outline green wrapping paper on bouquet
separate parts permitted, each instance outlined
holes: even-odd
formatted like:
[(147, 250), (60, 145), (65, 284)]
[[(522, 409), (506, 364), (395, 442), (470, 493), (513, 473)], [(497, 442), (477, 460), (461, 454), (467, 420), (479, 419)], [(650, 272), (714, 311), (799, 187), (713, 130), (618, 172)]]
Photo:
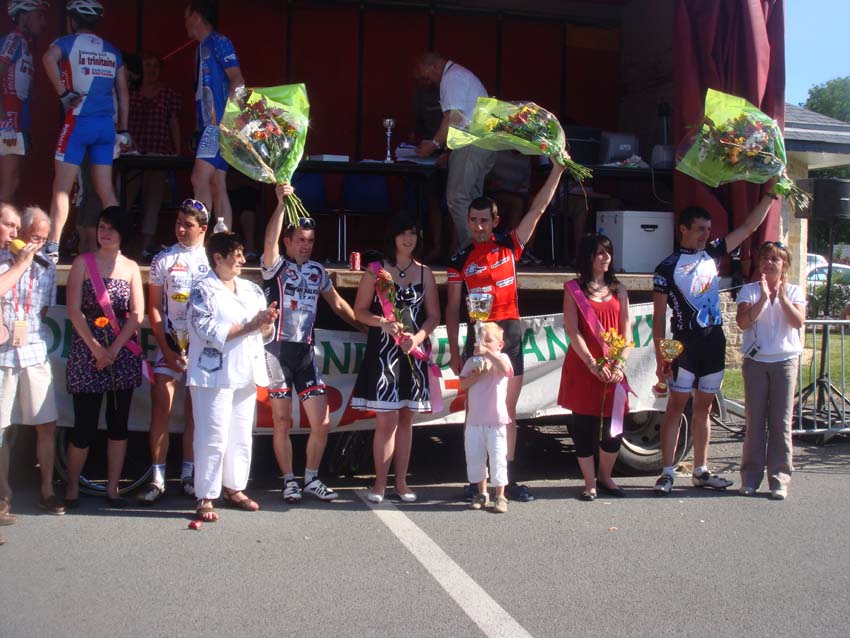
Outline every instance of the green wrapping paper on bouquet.
[[(220, 125), (220, 147), (222, 155), (229, 164), (247, 176), (257, 181), (280, 184), (289, 183), (303, 155), (309, 120), (309, 104), (304, 83), (272, 87), (248, 89), (240, 87), (228, 101)], [(299, 217), (310, 217), (299, 198), (293, 194), (284, 199), (286, 223), (296, 223)]]
[(447, 146), (452, 150), (472, 145), (491, 151), (515, 150), (527, 155), (545, 155), (563, 165), (573, 178), (580, 181), (590, 177), (592, 171), (570, 159), (566, 149), (566, 138), (562, 127), (554, 115), (532, 102), (506, 102), (486, 97), (479, 97), (468, 127), (464, 129), (449, 127)]
[(777, 122), (742, 98), (709, 89), (706, 95), (704, 119), (680, 147), (676, 169), (712, 187), (735, 181), (747, 181), (753, 183), (765, 183), (776, 176), (777, 182), (772, 190), (774, 194), (784, 197), (797, 213), (805, 211), (811, 204), (811, 195), (795, 186), (787, 173), (787, 160), (783, 137)]

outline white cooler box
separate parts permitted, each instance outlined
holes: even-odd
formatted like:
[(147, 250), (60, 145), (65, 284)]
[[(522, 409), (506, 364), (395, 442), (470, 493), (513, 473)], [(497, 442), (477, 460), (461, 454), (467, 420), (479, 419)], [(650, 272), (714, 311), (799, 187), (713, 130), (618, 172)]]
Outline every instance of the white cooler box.
[(596, 215), (597, 222), (596, 227), (598, 233), (606, 235), (611, 239), (614, 249), (613, 267), (616, 272), (653, 273), (657, 265), (674, 250), (674, 212), (638, 211), (598, 211)]

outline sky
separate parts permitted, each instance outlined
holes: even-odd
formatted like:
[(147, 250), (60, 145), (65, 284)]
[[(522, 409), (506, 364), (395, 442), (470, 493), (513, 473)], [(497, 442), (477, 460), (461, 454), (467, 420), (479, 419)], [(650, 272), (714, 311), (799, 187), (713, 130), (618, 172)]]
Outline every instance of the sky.
[(796, 104), (805, 103), (810, 88), (836, 78), (850, 76), (850, 0), (784, 0), (786, 48), (786, 103)]

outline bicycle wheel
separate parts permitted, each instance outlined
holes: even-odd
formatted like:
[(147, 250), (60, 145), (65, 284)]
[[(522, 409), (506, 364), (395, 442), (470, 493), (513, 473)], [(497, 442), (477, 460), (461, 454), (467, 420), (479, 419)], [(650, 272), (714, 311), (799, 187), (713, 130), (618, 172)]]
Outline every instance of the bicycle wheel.
[[(151, 473), (147, 432), (129, 432), (127, 450), (119, 490), (120, 494), (126, 494), (135, 490), (150, 480)], [(98, 430), (94, 443), (89, 449), (89, 454), (79, 480), (81, 492), (88, 495), (106, 496), (106, 455), (107, 435), (106, 431)], [(70, 428), (58, 426), (55, 460), (55, 472), (67, 483), (67, 444)]]
[(743, 406), (738, 410), (731, 410), (729, 405), (731, 402), (724, 397), (722, 391), (718, 391), (713, 400), (710, 412), (710, 419), (712, 427), (718, 426), (733, 434), (743, 436), (746, 428), (746, 423), (743, 413)]

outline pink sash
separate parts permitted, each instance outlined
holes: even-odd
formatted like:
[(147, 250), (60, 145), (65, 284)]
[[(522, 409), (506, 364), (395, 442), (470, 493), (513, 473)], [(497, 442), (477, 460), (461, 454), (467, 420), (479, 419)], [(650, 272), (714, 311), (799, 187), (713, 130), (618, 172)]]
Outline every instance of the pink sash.
[[(442, 390), (440, 380), (442, 375), (438, 366), (434, 363), (430, 361), (430, 357), (420, 346), (416, 346), (411, 350), (410, 354), (420, 361), (426, 361), (428, 364), (429, 376), (429, 389), (431, 405), (431, 412), (435, 414), (442, 412), (443, 408), (442, 395)], [(385, 319), (395, 322), (396, 320), (392, 304), (389, 300), (384, 292), (376, 285), (376, 291)], [(369, 264), (368, 267), (375, 275), (377, 280), (379, 272), (383, 269), (381, 263), (376, 261)], [(400, 343), (400, 338), (394, 335), (393, 337), (397, 345)]]
[[(111, 301), (102, 276), (98, 269), (94, 253), (87, 253), (81, 256), (87, 268), (89, 278), (93, 287), (96, 299), (116, 336), (120, 333), (120, 327), (117, 321)], [(154, 377), (150, 364), (144, 356), (140, 344), (135, 340), (137, 333), (124, 345), (130, 352), (142, 360), (142, 372), (146, 379), (153, 385)]]
[[(597, 343), (601, 348), (604, 355), (610, 347), (601, 339), (602, 326), (576, 280), (572, 280), (565, 283), (565, 289), (571, 293), (579, 311), (590, 329)], [(626, 401), (628, 393), (635, 394), (625, 378), (615, 386), (611, 420), (611, 437), (622, 435)]]

